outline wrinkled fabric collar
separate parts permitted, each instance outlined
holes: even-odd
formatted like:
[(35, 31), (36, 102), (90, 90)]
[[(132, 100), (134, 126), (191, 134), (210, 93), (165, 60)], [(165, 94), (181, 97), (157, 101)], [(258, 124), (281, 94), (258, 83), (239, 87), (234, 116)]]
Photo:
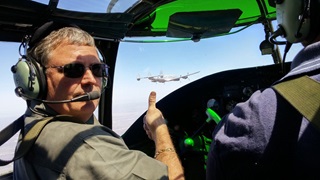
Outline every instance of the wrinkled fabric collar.
[(301, 50), (299, 52), (294, 58), (292, 61), (291, 66), (291, 70), (284, 77), (279, 80), (275, 82), (275, 84), (298, 75), (299, 76), (302, 74), (307, 74), (313, 71), (318, 70), (319, 70), (320, 64), (320, 42), (316, 42), (305, 47)]
[(316, 43), (311, 44), (302, 49), (295, 57), (292, 62), (291, 67), (292, 71), (293, 70), (299, 66), (299, 65), (308, 63), (310, 61), (320, 60), (320, 42), (316, 42)]
[[(59, 114), (47, 105), (47, 104), (32, 100), (31, 102), (30, 100), (30, 104), (25, 113), (25, 125), (27, 125), (37, 120), (41, 119), (45, 117), (54, 116), (58, 115)], [(97, 124), (98, 122), (98, 120), (92, 115), (86, 122), (86, 124)]]

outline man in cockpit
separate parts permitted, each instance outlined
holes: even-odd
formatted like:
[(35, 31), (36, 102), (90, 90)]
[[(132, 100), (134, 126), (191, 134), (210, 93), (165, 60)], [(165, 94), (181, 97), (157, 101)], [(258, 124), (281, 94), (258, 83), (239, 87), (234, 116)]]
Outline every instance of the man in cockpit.
[[(306, 118), (304, 114), (295, 109), (296, 105), (291, 105), (278, 91), (277, 87), (283, 83), (295, 80), (306, 75), (308, 80), (314, 84), (319, 84), (320, 76), (320, 0), (285, 0), (283, 1), (274, 1), (276, 7), (278, 24), (280, 28), (272, 35), (272, 39), (282, 34), (286, 39), (286, 50), (290, 49), (291, 44), (301, 42), (304, 47), (295, 57), (292, 62), (290, 72), (277, 82), (271, 87), (263, 90), (259, 90), (252, 94), (249, 100), (245, 102), (237, 104), (230, 114), (225, 115), (215, 129), (213, 133), (213, 139), (208, 156), (207, 165), (207, 180), (213, 179), (217, 180), (226, 179), (252, 179), (256, 180), (265, 179), (320, 179), (319, 167), (320, 159), (320, 128)], [(295, 88), (304, 88), (310, 84), (299, 83), (287, 89), (286, 91), (296, 90)], [(304, 97), (305, 91), (293, 97), (303, 102), (311, 100)], [(319, 102), (303, 107), (307, 109), (316, 106), (317, 112), (314, 114), (319, 114)], [(313, 95), (317, 97), (318, 92)], [(307, 91), (312, 91), (310, 87)]]
[[(149, 107), (144, 119), (144, 128), (147, 134), (155, 143), (156, 149), (154, 158), (147, 155), (141, 151), (129, 150), (122, 138), (110, 129), (100, 124), (93, 113), (99, 103), (99, 96), (107, 84), (108, 66), (99, 59), (97, 48), (92, 36), (74, 25), (65, 25), (54, 22), (48, 22), (36, 30), (26, 44), (27, 52), (24, 56), (24, 60), (18, 62), (14, 69), (18, 94), (26, 99), (28, 108), (25, 114), (25, 127), (21, 132), (17, 148), (19, 149), (22, 140), (28, 141), (24, 138), (28, 132), (35, 131), (33, 128), (40, 122), (47, 118), (52, 119), (42, 129), (34, 144), (26, 155), (14, 162), (14, 179), (24, 180), (29, 179), (111, 179), (184, 179), (183, 168), (174, 147), (164, 118), (155, 105), (156, 99), (156, 92), (151, 92), (149, 98)], [(25, 77), (29, 78), (26, 85), (21, 84)]]

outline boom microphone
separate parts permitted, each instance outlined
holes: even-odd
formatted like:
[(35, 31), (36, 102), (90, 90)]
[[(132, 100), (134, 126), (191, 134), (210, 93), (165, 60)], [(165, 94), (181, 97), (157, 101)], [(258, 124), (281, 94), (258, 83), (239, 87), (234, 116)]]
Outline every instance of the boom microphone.
[(15, 89), (15, 92), (17, 96), (27, 98), (25, 99), (30, 99), (41, 102), (50, 104), (67, 103), (72, 102), (87, 101), (94, 100), (100, 98), (100, 93), (97, 91), (90, 92), (80, 96), (73, 98), (69, 100), (60, 100), (54, 101), (46, 100), (36, 99), (31, 97), (24, 94), (22, 88), (19, 88), (19, 87)]
[(42, 100), (41, 101), (41, 102), (54, 104), (61, 103), (75, 102), (84, 101), (88, 101), (96, 99), (98, 99), (100, 96), (99, 92), (95, 91), (91, 92), (90, 92), (80, 96), (74, 98), (69, 100), (54, 101)]

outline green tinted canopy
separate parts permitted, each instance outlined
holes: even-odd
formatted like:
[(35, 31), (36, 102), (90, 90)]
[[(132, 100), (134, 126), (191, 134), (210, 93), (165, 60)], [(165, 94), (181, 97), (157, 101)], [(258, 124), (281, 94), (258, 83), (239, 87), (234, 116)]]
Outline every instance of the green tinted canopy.
[[(127, 33), (127, 36), (161, 36), (168, 35), (168, 28), (169, 30), (169, 36), (171, 31), (181, 31), (175, 34), (187, 33), (191, 32), (190, 27), (194, 27), (194, 31), (198, 30), (202, 28), (202, 32), (206, 30), (211, 31), (211, 35), (228, 33), (230, 29), (236, 27), (247, 26), (258, 23), (262, 23), (266, 21), (273, 21), (276, 17), (275, 8), (269, 5), (268, 0), (203, 0), (199, 1), (189, 0), (177, 0), (173, 1), (158, 1), (150, 4), (145, 1), (143, 1), (127, 11), (129, 13), (135, 14), (133, 25)], [(210, 32), (209, 34), (206, 36), (210, 36)]]
[[(273, 0), (166, 0), (144, 0), (135, 2), (134, 0), (110, 0), (86, 2), (74, 0), (2, 0), (0, 3), (0, 41), (15, 41), (19, 42), (26, 33), (36, 26), (48, 20), (54, 20), (63, 22), (76, 24), (90, 33), (99, 38), (118, 39), (122, 39), (126, 37), (147, 37), (164, 36), (176, 38), (190, 38), (195, 40), (233, 33), (232, 29), (239, 27), (244, 28), (253, 24), (269, 22), (276, 18), (275, 8), (271, 6)], [(98, 9), (103, 9), (103, 11), (98, 11)]]

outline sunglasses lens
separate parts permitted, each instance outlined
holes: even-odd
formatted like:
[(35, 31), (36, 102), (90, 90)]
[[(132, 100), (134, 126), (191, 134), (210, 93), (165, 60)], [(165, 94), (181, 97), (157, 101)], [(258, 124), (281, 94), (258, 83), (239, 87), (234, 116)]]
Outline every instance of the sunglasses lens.
[(91, 68), (92, 73), (96, 76), (99, 77), (106, 77), (107, 75), (107, 66), (104, 64), (93, 64)]
[(71, 63), (73, 64), (68, 64), (64, 66), (64, 74), (66, 77), (73, 78), (77, 78), (82, 77), (85, 71), (85, 66), (83, 64), (75, 63)]
[[(65, 76), (71, 78), (79, 78), (83, 76), (86, 70), (86, 68), (83, 64), (77, 63), (70, 63), (72, 64), (67, 64), (63, 66), (63, 71)], [(97, 77), (107, 77), (108, 75), (108, 66), (105, 64), (94, 64), (88, 67), (91, 69), (93, 75)]]

